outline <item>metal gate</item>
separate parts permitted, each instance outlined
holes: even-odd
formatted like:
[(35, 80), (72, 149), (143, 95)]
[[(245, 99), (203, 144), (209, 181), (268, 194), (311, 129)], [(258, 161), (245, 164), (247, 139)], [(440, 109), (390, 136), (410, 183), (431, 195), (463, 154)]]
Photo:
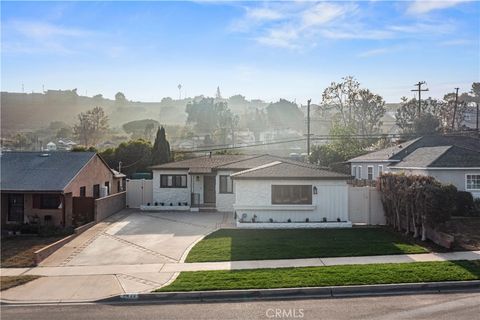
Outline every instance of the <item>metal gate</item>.
[(132, 208), (138, 208), (142, 205), (147, 205), (148, 203), (152, 204), (153, 200), (153, 180), (137, 179), (127, 179), (126, 184), (127, 199), (126, 203), (127, 207)]

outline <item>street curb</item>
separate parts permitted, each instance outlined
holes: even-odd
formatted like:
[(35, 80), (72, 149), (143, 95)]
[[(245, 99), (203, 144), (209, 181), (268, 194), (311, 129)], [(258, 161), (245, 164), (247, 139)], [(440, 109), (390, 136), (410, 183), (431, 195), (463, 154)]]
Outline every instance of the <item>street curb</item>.
[(347, 286), (314, 287), (296, 288), (264, 289), (230, 290), (202, 291), (178, 292), (161, 292), (137, 294), (125, 294), (95, 301), (102, 303), (139, 302), (174, 303), (228, 301), (251, 300), (264, 300), (287, 299), (349, 297), (362, 296), (395, 295), (409, 294), (430, 293), (471, 291), (480, 290), (480, 280), (472, 281), (456, 281), (421, 283), (393, 284), (365, 285)]

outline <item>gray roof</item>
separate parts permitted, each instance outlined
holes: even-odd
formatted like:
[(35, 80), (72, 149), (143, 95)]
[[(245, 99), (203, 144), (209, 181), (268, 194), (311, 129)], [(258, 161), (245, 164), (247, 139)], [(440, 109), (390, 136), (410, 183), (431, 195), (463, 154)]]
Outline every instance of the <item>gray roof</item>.
[(318, 169), (319, 167), (316, 165), (289, 159), (284, 158), (277, 156), (267, 154), (263, 155), (257, 155), (252, 157), (248, 159), (237, 161), (220, 166), (217, 167), (217, 169), (222, 169), (241, 170), (250, 169), (277, 161), (280, 161), (286, 163), (290, 163), (299, 165)]
[(395, 164), (390, 167), (412, 168), (416, 167), (423, 168), (446, 168), (453, 167), (462, 168), (480, 167), (480, 150), (471, 150), (466, 148), (455, 146), (443, 146), (439, 147), (427, 147), (419, 148), (404, 158), (402, 161)]
[[(405, 142), (397, 146), (388, 148), (348, 160), (351, 162), (361, 162), (382, 161), (399, 162), (404, 160), (416, 150), (421, 148), (440, 147), (455, 147), (461, 149), (453, 149), (446, 153), (441, 158), (443, 162), (435, 162), (439, 164), (442, 163), (443, 167), (464, 167), (465, 163), (462, 158), (454, 155), (454, 150), (458, 151), (463, 155), (471, 155), (468, 161), (472, 163), (476, 166), (480, 166), (480, 162), (476, 162), (475, 152), (472, 155), (470, 151), (474, 152), (480, 150), (480, 139), (468, 136), (448, 135), (434, 135), (430, 136), (425, 136)], [(436, 154), (440, 156), (438, 153), (440, 149), (427, 149), (416, 154), (415, 159), (410, 158), (409, 162), (413, 161), (417, 162), (422, 161), (428, 161), (425, 159), (420, 161), (419, 157), (428, 157), (432, 158)], [(405, 166), (405, 162), (404, 165), (396, 164), (396, 166)]]
[(3, 191), (30, 191), (61, 192), (76, 175), (96, 154), (93, 152), (5, 152), (0, 156), (1, 172), (0, 189)]
[(338, 179), (343, 180), (350, 179), (351, 176), (330, 171), (325, 170), (319, 167), (315, 168), (311, 166), (305, 166), (301, 164), (289, 162), (275, 161), (267, 164), (235, 173), (230, 176), (235, 179), (304, 179), (315, 180), (322, 179), (327, 180)]
[(163, 164), (159, 165), (154, 165), (149, 168), (153, 169), (179, 169), (202, 168), (214, 168), (234, 162), (247, 159), (254, 157), (250, 155), (213, 155), (211, 156), (205, 156), (173, 162)]
[(393, 158), (397, 154), (418, 140), (419, 139), (414, 139), (416, 140), (412, 140), (405, 142), (401, 143), (397, 145), (383, 149), (378, 151), (372, 152), (366, 154), (349, 160), (349, 162), (356, 162), (379, 161), (385, 161)]

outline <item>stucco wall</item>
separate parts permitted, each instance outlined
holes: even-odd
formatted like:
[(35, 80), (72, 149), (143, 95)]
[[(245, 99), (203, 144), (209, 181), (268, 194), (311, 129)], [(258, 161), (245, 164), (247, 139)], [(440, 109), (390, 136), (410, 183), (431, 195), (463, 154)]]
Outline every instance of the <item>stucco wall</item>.
[[(105, 186), (105, 182), (109, 182), (110, 186), (109, 194), (113, 193), (112, 192), (113, 180), (114, 180), (112, 172), (98, 156), (96, 156), (91, 159), (73, 180), (69, 184), (66, 188), (64, 192), (67, 193), (72, 193), (72, 197), (76, 197), (80, 196), (80, 187), (86, 186), (86, 197), (93, 197), (93, 185), (98, 184), (101, 186)], [(113, 187), (116, 189), (116, 186)]]
[(100, 198), (95, 200), (95, 221), (98, 222), (123, 209), (126, 205), (126, 192), (117, 193), (106, 197)]
[(30, 216), (37, 215), (40, 219), (40, 224), (44, 224), (45, 218), (48, 215), (52, 217), (51, 224), (56, 225), (61, 225), (63, 221), (63, 209), (39, 209), (33, 208), (33, 194), (24, 194), (24, 216), (26, 220)]
[[(343, 221), (348, 221), (348, 189), (346, 181), (329, 180), (248, 180), (236, 179), (235, 184), (236, 190), (234, 207), (239, 219), (243, 214), (247, 214), (247, 219), (251, 219), (255, 214), (257, 217), (257, 221), (263, 221), (268, 222), (270, 218), (277, 222), (286, 222), (289, 218), (293, 222), (304, 222), (308, 217), (310, 221), (321, 221), (325, 218), (329, 221), (336, 221), (338, 217)], [(271, 185), (312, 185), (317, 187), (318, 194), (312, 194), (312, 205), (271, 205)]]
[[(176, 204), (179, 202), (187, 202), (189, 205), (191, 201), (191, 180), (187, 170), (153, 170), (153, 202), (157, 202), (159, 203), (164, 202), (166, 206), (171, 203)], [(169, 175), (176, 174), (182, 174), (187, 175), (187, 188), (160, 188), (160, 175), (163, 174)]]

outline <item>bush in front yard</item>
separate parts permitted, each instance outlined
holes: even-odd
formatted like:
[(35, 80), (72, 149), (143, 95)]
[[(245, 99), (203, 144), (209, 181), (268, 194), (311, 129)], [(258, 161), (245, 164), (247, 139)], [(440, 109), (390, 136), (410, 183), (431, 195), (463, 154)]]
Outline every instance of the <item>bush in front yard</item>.
[(473, 197), (471, 193), (470, 192), (462, 191), (458, 191), (456, 197), (456, 209), (454, 213), (455, 216), (471, 216), (475, 214), (476, 209)]

